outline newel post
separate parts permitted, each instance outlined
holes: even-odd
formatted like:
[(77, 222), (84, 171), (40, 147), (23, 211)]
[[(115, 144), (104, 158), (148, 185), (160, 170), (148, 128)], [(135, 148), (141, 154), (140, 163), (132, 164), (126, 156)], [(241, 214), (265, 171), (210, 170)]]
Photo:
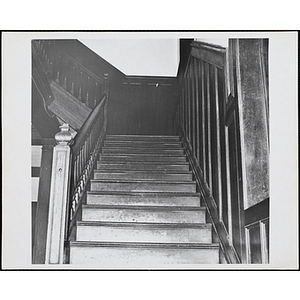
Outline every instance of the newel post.
[(67, 210), (68, 189), (70, 162), (70, 146), (73, 142), (71, 134), (69, 130), (70, 129), (68, 124), (60, 125), (61, 131), (54, 136), (57, 143), (53, 151), (53, 156), (51, 180), (48, 222), (47, 231), (46, 254), (45, 264), (62, 264), (64, 260), (64, 243), (66, 222)]

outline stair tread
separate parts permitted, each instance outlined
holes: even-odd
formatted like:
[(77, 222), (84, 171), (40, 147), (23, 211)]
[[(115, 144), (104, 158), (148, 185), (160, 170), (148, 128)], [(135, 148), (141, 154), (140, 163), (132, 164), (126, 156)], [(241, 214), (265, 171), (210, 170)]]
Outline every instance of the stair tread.
[(170, 154), (152, 153), (145, 153), (147, 152), (139, 154), (141, 153), (101, 153), (100, 156), (119, 156), (131, 156), (136, 157), (143, 156), (158, 157), (156, 156), (163, 157), (182, 157), (186, 158), (186, 155), (184, 154)]
[(189, 165), (188, 162), (184, 162), (178, 161), (179, 162), (162, 161), (158, 161), (154, 162), (150, 161), (135, 161), (127, 162), (129, 161), (123, 162), (107, 162), (109, 161), (104, 162), (99, 160), (99, 161), (96, 162), (100, 164), (117, 165), (121, 164), (124, 165), (128, 165), (133, 164), (138, 165), (142, 164), (149, 165), (177, 165), (175, 166)]
[(71, 241), (69, 246), (90, 247), (114, 247), (137, 248), (170, 248), (181, 249), (179, 248), (188, 249), (217, 249), (219, 248), (219, 244), (213, 243), (166, 243), (144, 242), (112, 242), (92, 241)]
[(93, 221), (77, 221), (77, 226), (93, 226), (124, 227), (138, 227), (165, 228), (179, 228), (177, 229), (186, 228), (211, 228), (211, 224), (207, 223), (158, 223), (152, 222), (154, 223), (146, 222), (115, 222)]
[(156, 210), (163, 211), (201, 211), (206, 210), (206, 208), (201, 206), (173, 206), (147, 206), (143, 205), (143, 206), (138, 205), (134, 206), (126, 205), (111, 205), (91, 204), (83, 204), (82, 206), (83, 208), (98, 209), (113, 209), (120, 210), (118, 209), (138, 210), (145, 210), (152, 211), (150, 210), (158, 211)]
[(175, 171), (177, 172), (173, 172), (173, 170), (113, 170), (99, 169), (95, 169), (94, 172), (99, 173), (103, 173), (122, 174), (128, 174), (126, 173), (133, 174), (153, 174), (153, 175), (157, 174), (162, 175), (166, 174), (167, 175), (171, 174), (173, 175), (174, 173), (178, 175), (182, 174), (183, 175), (188, 175), (193, 173), (191, 171), (177, 170)]
[(174, 138), (178, 138), (179, 140), (179, 136), (177, 135), (155, 135), (139, 134), (109, 134), (105, 136), (108, 137), (150, 137), (157, 138), (161, 137)]
[(194, 181), (175, 181), (157, 180), (150, 180), (152, 181), (147, 180), (143, 180), (139, 179), (134, 180), (116, 179), (118, 180), (108, 179), (93, 179), (89, 180), (92, 182), (96, 182), (113, 183), (137, 183), (156, 184), (188, 184), (193, 185), (197, 183)]
[(200, 197), (200, 193), (196, 193), (180, 192), (138, 192), (120, 191), (87, 191), (88, 194), (99, 195), (115, 195), (134, 196), (141, 197), (145, 196), (150, 197), (148, 196), (159, 197), (164, 197), (168, 196), (173, 197)]

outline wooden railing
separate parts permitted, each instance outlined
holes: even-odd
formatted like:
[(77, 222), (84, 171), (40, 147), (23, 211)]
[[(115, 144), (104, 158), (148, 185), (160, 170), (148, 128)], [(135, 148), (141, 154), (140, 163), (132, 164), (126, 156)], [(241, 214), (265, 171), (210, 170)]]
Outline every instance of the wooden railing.
[(55, 137), (58, 144), (54, 147), (53, 156), (52, 172), (50, 194), (49, 212), (46, 249), (46, 264), (60, 264), (68, 261), (67, 246), (68, 241), (71, 237), (73, 227), (75, 223), (83, 201), (85, 200), (85, 192), (105, 136), (107, 124), (107, 114), (108, 84), (105, 79), (104, 82), (105, 92), (102, 96), (100, 101), (93, 110), (73, 141), (68, 124), (61, 125), (61, 131)]
[(232, 245), (231, 224), (232, 219), (228, 217), (231, 209), (230, 202), (230, 188), (227, 180), (228, 170), (226, 163), (228, 154), (228, 146), (227, 135), (224, 122), (226, 95), (225, 76), (226, 54), (226, 49), (220, 47), (198, 42), (191, 43), (190, 55), (180, 83), (180, 100), (176, 117), (179, 128), (179, 133), (192, 168), (201, 193), (202, 203), (206, 205), (216, 233), (218, 234), (222, 251), (227, 261), (233, 263), (239, 263), (241, 261)]
[(87, 106), (91, 108), (95, 107), (100, 101), (100, 95), (104, 92), (103, 79), (99, 77), (85, 67), (73, 58), (56, 46), (55, 41), (47, 40), (38, 40), (33, 43), (38, 55), (41, 59), (45, 72), (49, 78), (62, 86), (66, 90)]
[[(206, 205), (211, 220), (220, 242), (221, 249), (228, 263), (239, 263), (268, 262), (268, 224), (269, 208), (268, 189), (268, 154), (267, 123), (265, 109), (267, 101), (265, 78), (260, 77), (268, 71), (260, 69), (264, 66), (262, 58), (263, 42), (256, 40), (241, 41), (229, 40), (229, 51), (221, 47), (199, 42), (191, 43), (189, 59), (179, 78), (180, 99), (177, 112), (174, 119), (179, 129), (180, 136), (200, 190), (202, 203)], [(243, 49), (243, 53), (238, 55), (239, 47)]]

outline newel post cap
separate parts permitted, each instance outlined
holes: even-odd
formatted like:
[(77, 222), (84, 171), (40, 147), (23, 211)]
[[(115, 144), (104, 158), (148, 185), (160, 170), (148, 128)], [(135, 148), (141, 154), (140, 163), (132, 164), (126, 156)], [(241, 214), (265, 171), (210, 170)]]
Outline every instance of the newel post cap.
[(60, 132), (55, 135), (55, 139), (58, 145), (71, 145), (73, 142), (73, 138), (70, 132), (70, 129), (69, 124), (64, 123), (63, 125), (59, 127), (61, 130)]

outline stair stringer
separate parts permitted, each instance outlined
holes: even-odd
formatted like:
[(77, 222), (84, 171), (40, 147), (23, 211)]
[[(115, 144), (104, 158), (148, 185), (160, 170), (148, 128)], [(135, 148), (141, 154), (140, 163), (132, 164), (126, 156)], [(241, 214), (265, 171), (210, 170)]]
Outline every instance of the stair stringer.
[(48, 110), (55, 114), (60, 123), (66, 123), (70, 125), (74, 132), (78, 132), (81, 127), (85, 121), (88, 117), (92, 110), (68, 92), (61, 86), (54, 81), (50, 81), (50, 86), (55, 99), (48, 107)]
[(214, 232), (218, 235), (219, 243), (221, 249), (222, 255), (220, 253), (220, 259), (224, 263), (237, 264), (241, 263), (236, 251), (233, 246), (228, 235), (223, 222), (219, 220), (219, 216), (216, 203), (213, 197), (207, 184), (204, 179), (202, 170), (200, 168), (196, 158), (192, 153), (192, 148), (190, 143), (185, 136), (184, 130), (181, 126), (179, 129), (179, 135), (193, 173), (206, 207), (208, 213), (211, 220)]

